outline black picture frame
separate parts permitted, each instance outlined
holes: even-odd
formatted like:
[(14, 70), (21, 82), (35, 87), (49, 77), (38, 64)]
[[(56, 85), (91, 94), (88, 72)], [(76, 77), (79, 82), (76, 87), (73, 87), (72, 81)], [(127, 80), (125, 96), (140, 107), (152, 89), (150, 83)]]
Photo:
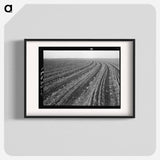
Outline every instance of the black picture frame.
[[(135, 39), (24, 39), (24, 118), (135, 118)], [(134, 113), (130, 116), (30, 116), (26, 114), (26, 86), (27, 88), (26, 79), (27, 78), (26, 71), (27, 73), (26, 62), (26, 45), (28, 41), (100, 41), (114, 41), (129, 41), (133, 42), (133, 109), (132, 113)], [(42, 46), (41, 48), (43, 48)], [(121, 74), (120, 75), (121, 77)]]

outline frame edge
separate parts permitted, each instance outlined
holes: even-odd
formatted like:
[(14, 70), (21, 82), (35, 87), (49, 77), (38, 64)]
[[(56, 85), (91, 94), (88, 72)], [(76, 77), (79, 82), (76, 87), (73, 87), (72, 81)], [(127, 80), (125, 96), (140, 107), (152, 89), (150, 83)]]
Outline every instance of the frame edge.
[[(29, 38), (25, 38), (24, 41), (24, 118), (68, 118), (66, 119), (71, 118), (136, 118), (135, 113), (135, 81), (135, 73), (136, 67), (135, 62), (136, 52), (135, 54), (136, 39), (133, 38), (129, 39), (97, 39), (81, 39), (83, 38), (77, 39), (61, 39), (63, 38), (57, 39), (45, 39)], [(27, 105), (25, 104), (27, 103), (26, 99), (27, 93), (26, 95), (27, 89), (26, 91), (27, 86), (26, 82), (27, 72), (27, 66), (26, 68), (27, 61), (26, 57), (27, 43), (29, 41), (132, 41), (133, 43), (133, 112), (131, 116), (31, 116), (27, 115), (26, 108)]]

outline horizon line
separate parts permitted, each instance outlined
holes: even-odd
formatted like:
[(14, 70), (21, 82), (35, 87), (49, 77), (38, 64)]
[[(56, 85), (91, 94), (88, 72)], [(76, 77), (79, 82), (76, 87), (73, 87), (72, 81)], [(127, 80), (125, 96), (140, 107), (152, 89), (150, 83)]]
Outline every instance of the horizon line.
[(118, 58), (42, 58), (45, 59), (120, 59)]

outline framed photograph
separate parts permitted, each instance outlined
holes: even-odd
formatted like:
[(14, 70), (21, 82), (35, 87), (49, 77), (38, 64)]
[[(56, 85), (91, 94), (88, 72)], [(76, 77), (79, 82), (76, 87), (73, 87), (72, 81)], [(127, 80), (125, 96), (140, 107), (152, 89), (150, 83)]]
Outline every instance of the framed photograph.
[(25, 113), (25, 117), (41, 118), (58, 117), (70, 117), (103, 118), (135, 118), (135, 40), (133, 39), (24, 39), (25, 47)]

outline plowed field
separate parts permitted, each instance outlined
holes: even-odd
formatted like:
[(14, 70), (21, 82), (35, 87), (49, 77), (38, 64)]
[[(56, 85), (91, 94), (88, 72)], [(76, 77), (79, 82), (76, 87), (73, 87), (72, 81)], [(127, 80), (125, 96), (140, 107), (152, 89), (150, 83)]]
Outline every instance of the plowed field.
[(120, 75), (118, 59), (45, 59), (44, 62), (43, 95), (43, 106), (63, 106), (67, 105), (74, 106), (111, 106), (119, 106), (120, 90)]

